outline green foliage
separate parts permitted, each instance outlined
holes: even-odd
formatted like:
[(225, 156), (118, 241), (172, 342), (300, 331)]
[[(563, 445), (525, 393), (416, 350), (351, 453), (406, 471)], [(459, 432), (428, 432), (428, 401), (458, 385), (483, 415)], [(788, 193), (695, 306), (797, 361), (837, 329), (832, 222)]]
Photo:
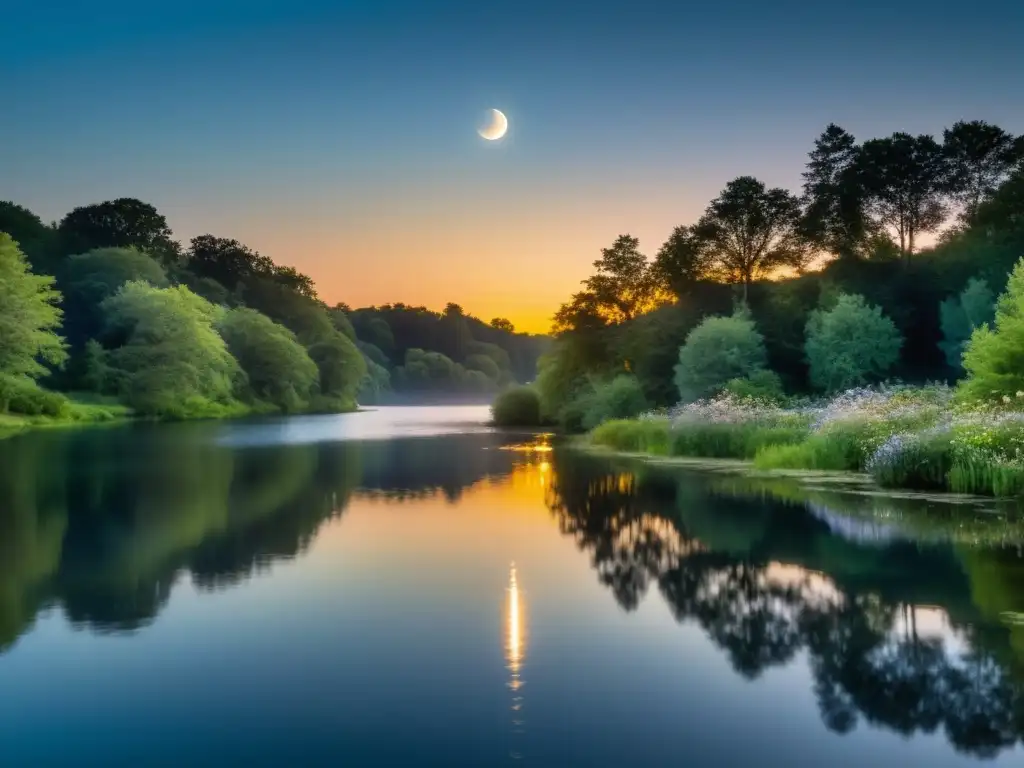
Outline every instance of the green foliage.
[(702, 321), (687, 337), (679, 352), (678, 364), (675, 369), (675, 382), (683, 401), (691, 401), (712, 395), (732, 379), (747, 377), (765, 368), (767, 359), (763, 338), (756, 328), (748, 312), (741, 310), (728, 317), (709, 317)]
[(200, 415), (221, 416), (240, 410), (231, 397), (242, 372), (214, 327), (225, 313), (183, 286), (161, 289), (142, 282), (130, 281), (102, 304), (107, 323), (108, 338), (117, 340), (107, 352), (106, 357), (111, 385), (124, 402), (141, 414), (182, 418)]
[(777, 403), (783, 401), (785, 397), (781, 380), (777, 374), (767, 368), (751, 373), (748, 377), (732, 379), (725, 384), (723, 391), (741, 399), (746, 398), (760, 401)]
[(498, 366), (491, 357), (480, 354), (474, 354), (468, 356), (465, 363), (465, 368), (470, 371), (477, 371), (481, 373), (490, 381), (497, 381), (501, 372)]
[(940, 314), (943, 339), (940, 345), (950, 366), (955, 369), (960, 370), (964, 350), (974, 330), (982, 325), (989, 323), (994, 319), (995, 307), (994, 296), (986, 281), (972, 278), (959, 296), (949, 298), (943, 301), (940, 307)]
[[(339, 410), (347, 410), (353, 407), (356, 395), (367, 372), (367, 368), (365, 359), (354, 343), (340, 333), (333, 330), (318, 342), (309, 347), (309, 355), (315, 363), (319, 372), (319, 390), (321, 398), (326, 398), (340, 404)], [(321, 400), (320, 410), (325, 408), (326, 402)]]
[(180, 249), (177, 243), (171, 239), (171, 231), (165, 219), (152, 205), (133, 198), (121, 198), (101, 203), (75, 208), (62, 219), (58, 227), (58, 232), (67, 253), (80, 253), (99, 248), (135, 248), (146, 251), (163, 263), (170, 264), (177, 260)]
[(802, 213), (799, 198), (783, 188), (767, 189), (762, 182), (751, 176), (742, 176), (729, 182), (717, 198), (712, 201), (692, 231), (701, 248), (714, 254), (715, 270), (728, 281), (743, 284), (745, 297), (750, 284), (756, 279), (765, 277), (779, 267), (803, 268), (809, 254), (800, 229)]
[(377, 363), (367, 355), (365, 359), (367, 370), (356, 395), (360, 404), (374, 404), (380, 402), (383, 395), (391, 389), (389, 371)]
[(217, 324), (217, 329), (245, 374), (244, 400), (258, 399), (274, 405), (286, 413), (305, 409), (318, 381), (318, 367), (296, 339), (292, 332), (252, 309), (238, 308), (226, 312)]
[(67, 416), (70, 409), (68, 400), (63, 395), (40, 388), (32, 379), (24, 376), (16, 376), (0, 373), (0, 413), (9, 413), (30, 416), (45, 416), (60, 418)]
[(997, 302), (993, 329), (984, 324), (975, 329), (964, 351), (963, 366), (967, 372), (967, 378), (960, 383), (960, 393), (965, 399), (978, 401), (1004, 396), (1013, 396), (1024, 388), (1024, 304), (1024, 258), (1013, 269), (1005, 292)]
[(858, 431), (839, 428), (823, 434), (815, 434), (802, 440), (795, 440), (789, 443), (769, 442), (758, 448), (753, 458), (755, 466), (759, 469), (800, 469), (842, 471), (858, 471), (866, 460)]
[(521, 385), (508, 388), (499, 393), (491, 407), (492, 419), (497, 426), (508, 427), (517, 427), (522, 426), (529, 427), (538, 426), (542, 424), (540, 398), (534, 387)]
[(948, 490), (950, 483), (949, 474), (953, 468), (954, 452), (948, 432), (940, 431), (935, 433), (922, 436), (909, 436), (901, 440), (900, 450), (889, 460), (877, 462), (869, 468), (873, 478), (882, 487), (922, 490)]
[(806, 353), (810, 368), (810, 380), (822, 390), (832, 392), (880, 379), (897, 361), (902, 341), (894, 324), (876, 306), (868, 305), (862, 296), (842, 294), (833, 309), (812, 311), (807, 327)]
[(736, 423), (694, 422), (678, 426), (672, 431), (671, 454), (678, 456), (709, 458), (752, 459), (767, 446), (781, 446), (796, 443), (806, 438), (807, 426), (800, 424), (770, 424), (746, 422)]
[(608, 448), (617, 451), (633, 453), (643, 453), (662, 456), (669, 454), (671, 444), (670, 425), (667, 419), (616, 419), (603, 422), (591, 432), (589, 438), (594, 445)]
[(578, 406), (582, 412), (581, 426), (587, 431), (608, 420), (634, 418), (647, 410), (650, 406), (643, 393), (641, 385), (634, 375), (621, 374), (609, 380), (592, 382), (588, 390), (579, 399)]
[(9, 235), (0, 232), (0, 373), (15, 376), (40, 377), (48, 371), (44, 364), (61, 365), (67, 357), (64, 340), (55, 333), (60, 324), (61, 312), (57, 305), (62, 297), (53, 287), (55, 282), (52, 277), (35, 275), (29, 269), (24, 255)]

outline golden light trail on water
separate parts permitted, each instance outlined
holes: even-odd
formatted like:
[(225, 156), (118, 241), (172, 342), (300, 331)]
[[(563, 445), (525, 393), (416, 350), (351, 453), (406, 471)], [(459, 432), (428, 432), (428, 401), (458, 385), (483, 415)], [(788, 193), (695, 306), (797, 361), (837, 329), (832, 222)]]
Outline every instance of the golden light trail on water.
[[(520, 675), (525, 651), (525, 627), (522, 596), (520, 592), (515, 565), (513, 561), (510, 570), (507, 604), (507, 634), (505, 646), (507, 667), (510, 675), (508, 686), (512, 693), (512, 734), (523, 734), (525, 723), (522, 712), (523, 699), (520, 690), (522, 683)], [(522, 758), (522, 754), (511, 744), (510, 757), (517, 760)]]

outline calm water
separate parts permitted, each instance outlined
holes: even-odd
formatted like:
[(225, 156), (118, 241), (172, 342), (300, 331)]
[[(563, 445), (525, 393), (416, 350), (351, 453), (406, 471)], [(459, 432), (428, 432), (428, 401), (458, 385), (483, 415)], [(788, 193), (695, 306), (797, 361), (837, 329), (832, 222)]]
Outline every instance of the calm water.
[(486, 408), (385, 408), (372, 413), (255, 423), (164, 425), (30, 434), (0, 442), (0, 765), (81, 765), (694, 766), (817, 766), (1014, 764), (1024, 759), (1024, 567), (1013, 523), (974, 507), (945, 508), (732, 476), (602, 460), (551, 447), (544, 437), (496, 433), (483, 427)]

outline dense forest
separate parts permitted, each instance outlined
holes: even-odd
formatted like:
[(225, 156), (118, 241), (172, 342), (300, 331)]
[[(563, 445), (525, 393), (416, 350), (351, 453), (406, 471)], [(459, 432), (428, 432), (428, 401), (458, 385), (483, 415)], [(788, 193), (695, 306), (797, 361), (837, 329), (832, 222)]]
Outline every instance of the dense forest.
[[(729, 386), (742, 393), (800, 394), (836, 392), (851, 386), (898, 380), (910, 383), (956, 380), (964, 374), (963, 350), (974, 330), (994, 320), (997, 296), (1007, 286), (1008, 276), (1024, 251), (1024, 139), (984, 121), (958, 122), (936, 137), (903, 133), (862, 141), (835, 124), (827, 126), (810, 150), (800, 191), (770, 187), (748, 175), (730, 181), (695, 223), (678, 226), (652, 259), (644, 254), (636, 237), (621, 235), (594, 261), (595, 271), (556, 314), (554, 347), (542, 358), (532, 407), (527, 392), (516, 391), (528, 419), (537, 407), (544, 418), (571, 428), (589, 428), (606, 419), (706, 397)], [(919, 247), (925, 235), (932, 236), (933, 246)]]
[(175, 418), (234, 415), (255, 412), (345, 411), (360, 403), (380, 402), (397, 393), (412, 396), (442, 393), (485, 396), (514, 381), (530, 381), (547, 338), (516, 333), (510, 322), (497, 317), (487, 325), (451, 303), (440, 313), (399, 304), (353, 310), (341, 303), (331, 307), (318, 298), (312, 279), (234, 240), (206, 234), (179, 244), (164, 218), (152, 205), (129, 197), (76, 208), (50, 226), (29, 210), (12, 202), (0, 202), (0, 414), (79, 419), (110, 418), (127, 407), (139, 415)]

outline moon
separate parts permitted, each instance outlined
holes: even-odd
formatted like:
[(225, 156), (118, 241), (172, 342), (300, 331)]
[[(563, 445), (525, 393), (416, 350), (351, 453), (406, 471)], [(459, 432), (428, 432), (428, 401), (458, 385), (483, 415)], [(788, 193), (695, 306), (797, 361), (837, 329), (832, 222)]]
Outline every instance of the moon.
[(488, 123), (478, 130), (478, 134), (483, 138), (490, 141), (494, 141), (502, 138), (506, 133), (508, 129), (508, 122), (507, 117), (499, 110), (491, 108), (488, 112)]

